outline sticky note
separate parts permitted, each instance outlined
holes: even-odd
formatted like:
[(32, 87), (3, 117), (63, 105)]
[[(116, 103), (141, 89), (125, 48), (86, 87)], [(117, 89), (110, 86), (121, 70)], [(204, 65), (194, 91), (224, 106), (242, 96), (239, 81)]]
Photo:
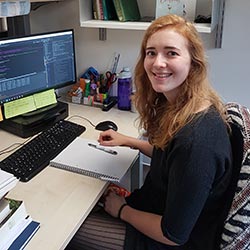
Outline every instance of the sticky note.
[(49, 90), (39, 93), (33, 95), (34, 99), (35, 105), (37, 109), (43, 107), (56, 103), (57, 101), (54, 89), (50, 89), (52, 90)]
[(1, 106), (0, 107), (0, 121), (3, 121), (3, 118)]
[(6, 119), (22, 114), (32, 111), (36, 109), (33, 96), (29, 96), (20, 99), (5, 103), (4, 106), (4, 111), (5, 117)]

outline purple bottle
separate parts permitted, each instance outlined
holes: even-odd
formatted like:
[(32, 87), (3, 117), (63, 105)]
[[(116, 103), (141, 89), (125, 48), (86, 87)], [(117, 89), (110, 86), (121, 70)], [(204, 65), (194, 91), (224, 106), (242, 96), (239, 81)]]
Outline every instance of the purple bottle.
[(131, 101), (132, 83), (132, 75), (129, 68), (128, 67), (124, 67), (120, 73), (118, 79), (118, 109), (123, 110), (131, 110)]

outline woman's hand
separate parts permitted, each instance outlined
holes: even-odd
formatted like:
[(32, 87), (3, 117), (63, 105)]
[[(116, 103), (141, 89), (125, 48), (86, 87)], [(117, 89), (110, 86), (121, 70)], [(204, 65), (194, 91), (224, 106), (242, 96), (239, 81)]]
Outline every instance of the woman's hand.
[(116, 194), (113, 190), (110, 190), (106, 196), (105, 195), (104, 207), (105, 211), (114, 217), (118, 217), (119, 210), (123, 204), (127, 203), (126, 202), (125, 198)]
[(153, 148), (153, 147), (148, 141), (140, 140), (140, 139), (121, 134), (111, 129), (105, 131), (100, 133), (98, 141), (102, 146), (125, 146), (140, 150), (140, 152), (141, 152), (147, 156), (150, 157), (152, 156)]
[(98, 141), (102, 146), (121, 146), (126, 145), (127, 136), (121, 134), (111, 129), (105, 131), (100, 133)]

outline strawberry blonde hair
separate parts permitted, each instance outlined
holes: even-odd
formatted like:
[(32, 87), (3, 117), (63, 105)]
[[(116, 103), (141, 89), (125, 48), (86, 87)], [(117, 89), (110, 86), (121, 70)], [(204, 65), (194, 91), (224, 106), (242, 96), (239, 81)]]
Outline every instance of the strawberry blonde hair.
[[(206, 101), (210, 102), (218, 111), (226, 123), (224, 106), (220, 98), (210, 85), (207, 75), (207, 63), (203, 44), (200, 37), (193, 24), (187, 21), (181, 17), (176, 15), (168, 15), (160, 17), (153, 22), (146, 31), (142, 41), (139, 58), (135, 68), (134, 81), (136, 90), (134, 97), (135, 106), (140, 116), (140, 128), (144, 128), (146, 132), (145, 134), (148, 138), (150, 143), (155, 146), (163, 149), (170, 140), (179, 130), (193, 119), (197, 109)], [(181, 35), (187, 40), (187, 44), (191, 59), (191, 64), (188, 76), (180, 87), (179, 95), (173, 104), (169, 103), (165, 96), (161, 93), (155, 92), (152, 86), (144, 68), (144, 60), (146, 56), (146, 48), (148, 39), (155, 33), (164, 29), (171, 29)]]

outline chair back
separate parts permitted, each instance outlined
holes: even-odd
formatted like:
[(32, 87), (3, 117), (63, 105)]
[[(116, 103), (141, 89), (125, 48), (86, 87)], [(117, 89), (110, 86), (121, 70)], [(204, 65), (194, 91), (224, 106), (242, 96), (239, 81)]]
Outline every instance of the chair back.
[[(245, 107), (236, 103), (228, 103), (226, 106), (228, 114), (228, 120), (232, 128), (232, 147), (234, 162), (232, 184), (230, 187), (232, 196), (229, 200), (231, 199), (230, 204), (224, 225), (220, 248), (222, 250), (250, 250), (250, 111)], [(240, 135), (236, 134), (240, 132)]]

